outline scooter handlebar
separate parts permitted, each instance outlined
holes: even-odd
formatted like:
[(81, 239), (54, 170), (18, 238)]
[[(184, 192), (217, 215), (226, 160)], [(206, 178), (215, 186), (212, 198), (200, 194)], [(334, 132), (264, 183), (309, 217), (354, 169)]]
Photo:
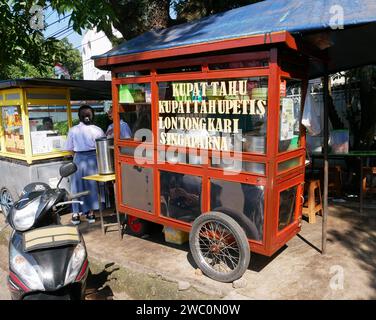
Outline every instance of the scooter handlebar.
[(90, 191), (82, 191), (84, 192), (75, 193), (77, 194), (72, 194), (68, 195), (68, 200), (76, 199), (81, 197), (86, 196), (90, 194)]

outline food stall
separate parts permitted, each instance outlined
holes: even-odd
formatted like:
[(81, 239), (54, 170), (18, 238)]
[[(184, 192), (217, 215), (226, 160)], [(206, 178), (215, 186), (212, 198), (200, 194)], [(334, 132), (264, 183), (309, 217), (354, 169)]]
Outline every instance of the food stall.
[[(142, 233), (148, 221), (190, 233), (190, 249), (195, 262), (204, 273), (215, 280), (227, 282), (240, 278), (248, 267), (250, 251), (271, 257), (300, 231), (305, 167), (305, 132), (300, 124), (308, 77), (308, 59), (315, 58), (316, 53), (300, 43), (287, 31), (223, 39), (204, 32), (228, 32), (216, 27), (222, 17), (214, 17), (212, 26), (204, 19), (192, 25), (177, 26), (158, 33), (150, 32), (126, 42), (103, 55), (94, 57), (96, 67), (112, 71), (113, 110), (115, 122), (115, 159), (117, 187), (117, 204), (120, 212), (127, 215), (128, 227), (133, 233)], [(121, 121), (127, 122), (132, 130), (132, 137), (126, 140), (120, 137)], [(191, 28), (200, 30), (200, 24), (204, 30), (192, 36)]]
[[(0, 185), (1, 210), (6, 214), (11, 204), (15, 201), (25, 185), (32, 182), (43, 182), (55, 187), (59, 176), (58, 169), (65, 157), (70, 157), (71, 153), (63, 150), (67, 132), (72, 125), (71, 100), (111, 100), (110, 82), (104, 81), (63, 80), (51, 79), (21, 79), (0, 81), (0, 170), (1, 174)], [(65, 187), (69, 189), (69, 182), (65, 181)]]

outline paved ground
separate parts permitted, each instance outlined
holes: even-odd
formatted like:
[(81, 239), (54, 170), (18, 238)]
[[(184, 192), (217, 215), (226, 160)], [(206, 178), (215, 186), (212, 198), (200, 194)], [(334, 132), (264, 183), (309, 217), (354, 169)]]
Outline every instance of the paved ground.
[[(314, 226), (304, 222), (301, 234), (293, 239), (272, 258), (267, 258), (256, 254), (252, 255), (249, 269), (241, 280), (244, 287), (235, 289), (231, 284), (222, 284), (207, 278), (197, 271), (187, 246), (176, 246), (165, 243), (160, 233), (143, 239), (126, 235), (119, 241), (117, 232), (108, 232), (105, 236), (101, 234), (99, 222), (90, 226), (86, 223), (81, 224), (92, 265), (92, 274), (88, 299), (204, 299), (209, 298), (224, 299), (376, 299), (376, 218), (359, 217), (355, 209), (336, 206), (331, 208), (328, 223), (328, 255), (322, 256), (319, 252), (321, 241), (321, 219)], [(0, 269), (0, 298), (4, 298), (4, 275)], [(0, 250), (0, 268), (3, 264), (6, 251)], [(187, 290), (178, 290), (187, 285), (191, 287)], [(64, 220), (68, 222), (69, 217), (65, 215)]]
[(8, 288), (6, 284), (6, 279), (7, 275), (6, 270), (7, 272), (7, 259), (8, 255), (6, 246), (2, 245), (0, 245), (0, 300), (6, 300), (10, 299)]

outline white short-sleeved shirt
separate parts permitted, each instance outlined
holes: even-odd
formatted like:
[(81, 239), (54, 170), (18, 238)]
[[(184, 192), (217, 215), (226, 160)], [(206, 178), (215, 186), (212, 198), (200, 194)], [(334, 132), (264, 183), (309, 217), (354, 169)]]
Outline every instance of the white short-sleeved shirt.
[(69, 130), (67, 140), (65, 146), (65, 150), (77, 152), (80, 152), (94, 150), (96, 149), (96, 145), (95, 140), (98, 138), (104, 137), (105, 135), (102, 129), (97, 126), (93, 125), (85, 125), (84, 123), (80, 122), (78, 125), (74, 126)]

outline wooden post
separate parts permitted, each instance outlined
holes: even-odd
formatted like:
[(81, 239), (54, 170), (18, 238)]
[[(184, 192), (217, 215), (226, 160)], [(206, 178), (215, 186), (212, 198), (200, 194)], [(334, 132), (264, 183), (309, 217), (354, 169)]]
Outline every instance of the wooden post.
[(328, 150), (329, 128), (328, 110), (329, 96), (329, 76), (327, 70), (324, 77), (323, 87), (324, 117), (324, 144), (323, 148), (324, 160), (324, 181), (323, 196), (322, 231), (322, 254), (326, 254), (327, 234), (327, 228), (328, 206), (328, 172), (329, 168), (328, 163)]

